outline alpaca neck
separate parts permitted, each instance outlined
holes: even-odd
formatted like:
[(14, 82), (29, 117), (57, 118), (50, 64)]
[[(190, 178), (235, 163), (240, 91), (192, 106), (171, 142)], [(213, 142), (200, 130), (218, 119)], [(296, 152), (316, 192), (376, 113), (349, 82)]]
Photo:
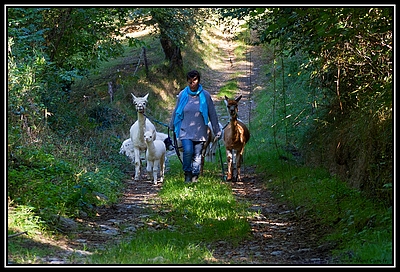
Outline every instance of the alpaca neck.
[(146, 158), (151, 161), (157, 159), (157, 152), (156, 147), (154, 143), (154, 141), (150, 140), (151, 141), (145, 140), (147, 148), (146, 154)]
[(231, 116), (230, 120), (231, 130), (232, 137), (235, 138), (238, 132), (237, 125), (238, 125), (237, 116), (235, 115), (236, 116)]
[(140, 135), (143, 135), (144, 134), (145, 126), (145, 122), (146, 118), (142, 113), (138, 113), (138, 117), (139, 131)]
[(153, 150), (155, 150), (155, 146), (153, 141), (146, 141), (146, 146), (147, 144), (148, 149), (152, 151)]

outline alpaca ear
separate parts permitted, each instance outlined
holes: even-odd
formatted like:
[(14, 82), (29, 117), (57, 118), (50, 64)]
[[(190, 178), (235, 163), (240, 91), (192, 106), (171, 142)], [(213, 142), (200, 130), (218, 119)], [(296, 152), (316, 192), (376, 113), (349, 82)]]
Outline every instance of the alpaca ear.
[(225, 101), (228, 101), (229, 99), (225, 94)]
[(133, 98), (133, 100), (136, 100), (137, 99), (135, 95), (132, 93), (131, 94)]
[(147, 100), (149, 93), (145, 95), (144, 98), (146, 100)]
[(242, 97), (242, 95), (241, 95), (235, 99), (237, 103), (238, 102), (239, 102)]

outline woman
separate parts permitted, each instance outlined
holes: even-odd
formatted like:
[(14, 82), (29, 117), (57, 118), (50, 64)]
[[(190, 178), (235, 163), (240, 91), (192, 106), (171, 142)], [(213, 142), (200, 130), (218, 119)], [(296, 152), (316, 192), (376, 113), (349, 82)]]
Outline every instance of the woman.
[(212, 98), (208, 91), (204, 90), (200, 82), (200, 72), (193, 70), (187, 73), (187, 81), (188, 85), (179, 93), (176, 105), (171, 117), (170, 127), (175, 133), (177, 138), (181, 139), (183, 151), (183, 156), (182, 165), (185, 177), (185, 182), (197, 182), (200, 171), (201, 163), (201, 152), (207, 137), (207, 131), (208, 123), (210, 120), (215, 135), (220, 139), (221, 135), (218, 119)]

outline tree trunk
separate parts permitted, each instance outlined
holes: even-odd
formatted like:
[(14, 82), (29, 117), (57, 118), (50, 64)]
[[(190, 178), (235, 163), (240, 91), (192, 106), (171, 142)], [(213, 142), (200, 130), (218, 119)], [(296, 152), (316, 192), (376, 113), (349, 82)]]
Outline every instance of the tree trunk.
[(176, 71), (182, 71), (183, 69), (183, 61), (180, 48), (178, 46), (174, 45), (172, 41), (166, 36), (165, 35), (161, 35), (160, 40), (161, 45), (163, 49), (165, 55), (165, 59), (169, 61), (170, 65), (169, 70), (169, 72)]

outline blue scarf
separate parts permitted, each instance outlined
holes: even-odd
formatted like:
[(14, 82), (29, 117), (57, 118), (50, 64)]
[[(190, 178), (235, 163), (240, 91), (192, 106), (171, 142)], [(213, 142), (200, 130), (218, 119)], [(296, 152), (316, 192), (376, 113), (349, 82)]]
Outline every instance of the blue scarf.
[(184, 117), (183, 110), (187, 103), (189, 99), (189, 95), (198, 95), (200, 100), (200, 106), (199, 110), (201, 113), (204, 119), (205, 124), (207, 125), (208, 123), (208, 108), (205, 93), (204, 95), (203, 89), (201, 84), (199, 84), (198, 90), (194, 92), (190, 90), (189, 86), (186, 86), (186, 87), (182, 93), (179, 104), (177, 107), (175, 114), (174, 125), (175, 130), (174, 131), (178, 138), (179, 136), (182, 120)]

